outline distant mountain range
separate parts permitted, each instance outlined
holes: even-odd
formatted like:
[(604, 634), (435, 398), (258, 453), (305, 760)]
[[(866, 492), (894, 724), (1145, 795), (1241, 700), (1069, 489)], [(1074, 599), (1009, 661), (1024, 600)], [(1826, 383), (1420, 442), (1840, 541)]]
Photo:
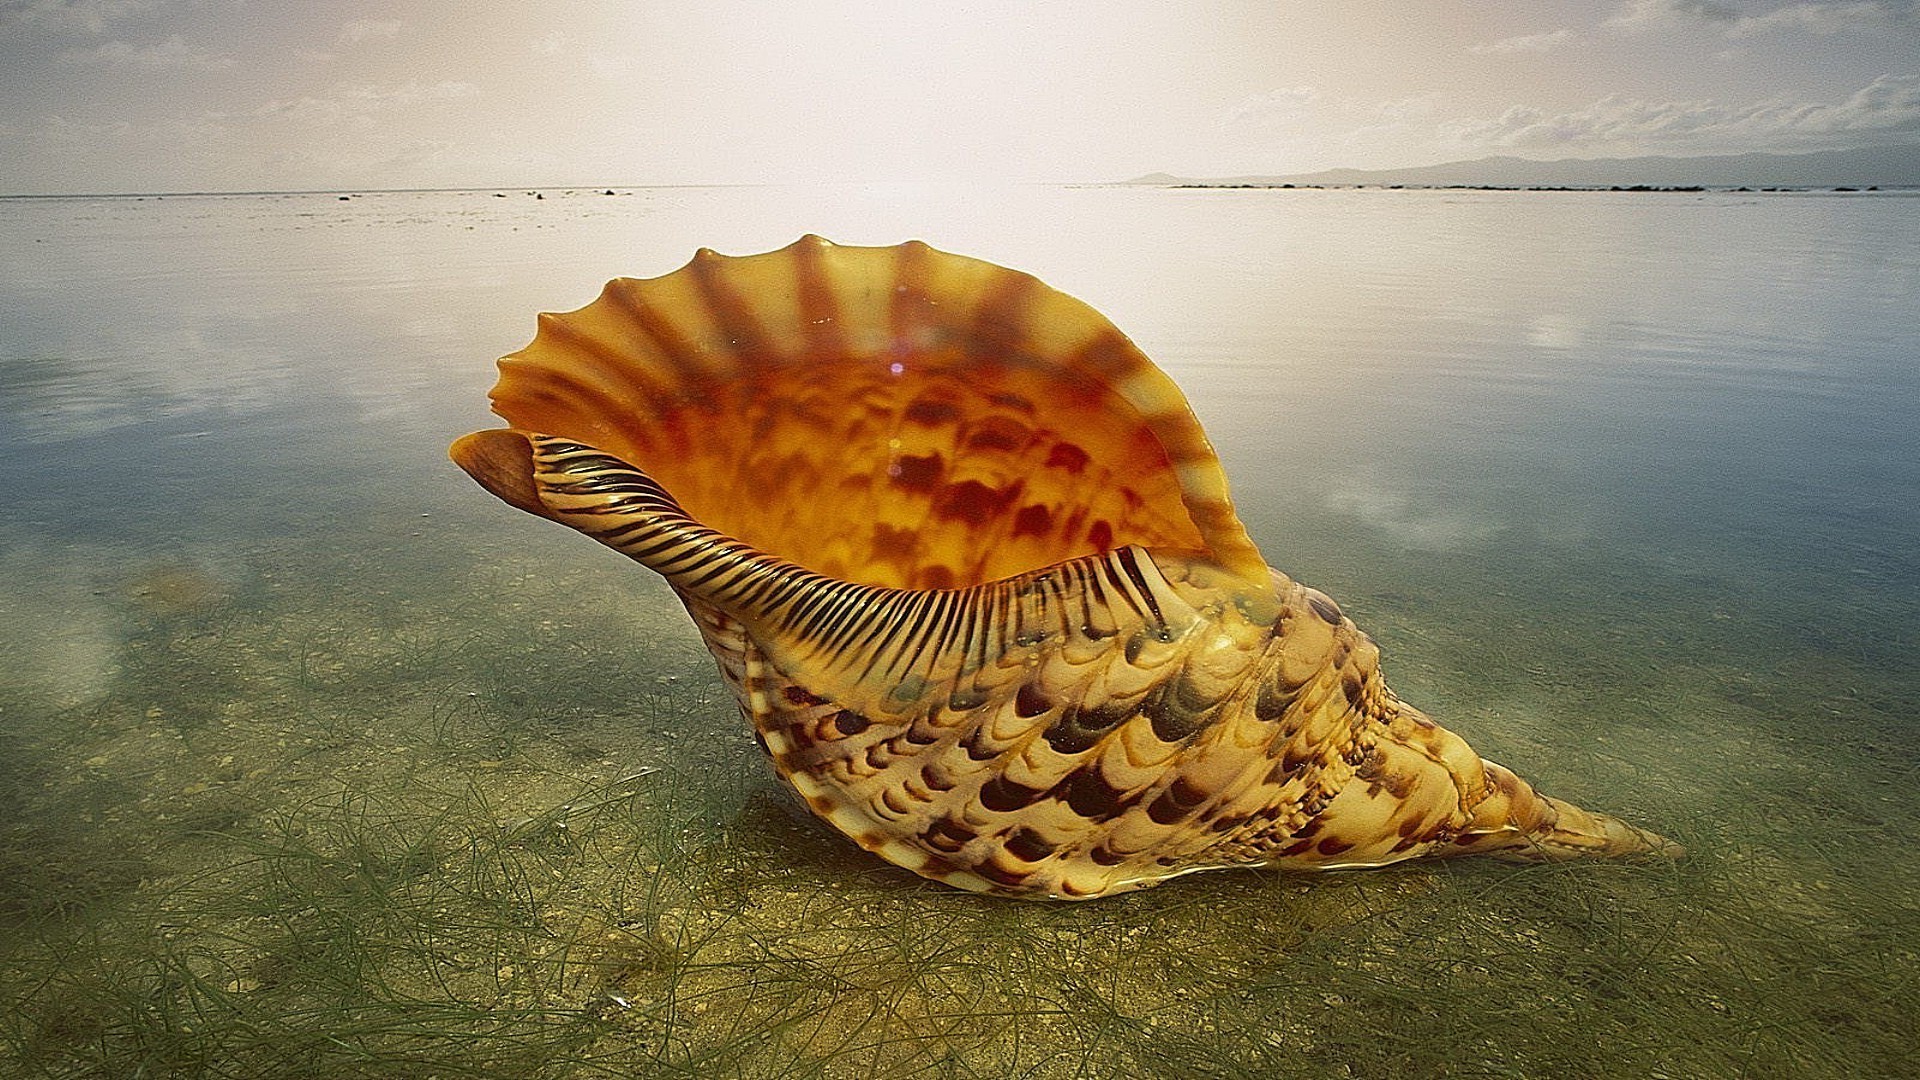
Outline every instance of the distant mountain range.
[(1378, 170), (1338, 169), (1298, 174), (1197, 179), (1156, 173), (1124, 182), (1129, 184), (1165, 186), (1284, 186), (1539, 187), (1601, 188), (1642, 186), (1653, 187), (1757, 188), (1920, 187), (1920, 144), (1794, 154), (1753, 153), (1723, 156), (1537, 160), (1500, 156), (1411, 168)]

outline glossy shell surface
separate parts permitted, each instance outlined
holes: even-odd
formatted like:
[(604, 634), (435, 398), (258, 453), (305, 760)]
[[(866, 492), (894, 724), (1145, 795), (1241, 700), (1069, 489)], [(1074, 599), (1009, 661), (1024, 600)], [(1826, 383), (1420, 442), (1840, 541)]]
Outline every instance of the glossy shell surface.
[(1178, 388), (1101, 314), (1024, 273), (912, 243), (886, 248), (838, 246), (811, 236), (778, 251), (741, 258), (702, 251), (681, 271), (654, 279), (614, 279), (591, 306), (543, 318), (536, 341), (502, 361), (494, 407), (518, 429), (576, 437), (647, 469), (698, 521), (832, 577), (888, 586), (939, 588), (976, 584), (1124, 543), (1205, 551), (1252, 574), (1264, 565), (1233, 512), (1217, 458)]
[(685, 268), (657, 279), (617, 279), (586, 309), (543, 317), (534, 343), (502, 360), (494, 407), (512, 426), (456, 442), (454, 460), (506, 502), (581, 531), (663, 574), (681, 596), (779, 774), (822, 820), (892, 863), (959, 887), (1020, 897), (1087, 898), (1151, 885), (1195, 870), (1248, 865), (1311, 868), (1375, 866), (1421, 855), (1478, 852), (1523, 859), (1678, 850), (1660, 837), (1541, 794), (1391, 693), (1380, 676), (1377, 650), (1329, 598), (1267, 567), (1233, 512), (1221, 466), (1178, 388), (1102, 315), (1026, 274), (912, 243), (886, 248), (840, 247), (810, 236), (782, 250), (739, 258), (702, 251)]

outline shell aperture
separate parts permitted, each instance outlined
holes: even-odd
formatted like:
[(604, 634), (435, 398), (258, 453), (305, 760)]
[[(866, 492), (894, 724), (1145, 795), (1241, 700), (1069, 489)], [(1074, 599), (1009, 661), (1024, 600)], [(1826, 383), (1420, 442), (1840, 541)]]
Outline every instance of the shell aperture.
[(654, 280), (617, 279), (586, 309), (544, 317), (534, 342), (502, 360), (494, 407), (512, 426), (456, 441), (453, 459), (507, 503), (574, 528), (661, 573), (682, 598), (779, 774), (822, 820), (892, 863), (961, 888), (1026, 898), (1085, 898), (1145, 887), (1193, 871), (1232, 866), (1365, 867), (1426, 855), (1482, 852), (1519, 860), (1679, 850), (1658, 836), (1541, 794), (1393, 695), (1379, 675), (1377, 648), (1327, 597), (1267, 567), (1235, 515), (1219, 463), (1179, 389), (1102, 315), (1025, 274), (911, 243), (888, 248), (843, 247), (809, 236), (779, 251), (734, 258), (703, 251), (685, 268)]

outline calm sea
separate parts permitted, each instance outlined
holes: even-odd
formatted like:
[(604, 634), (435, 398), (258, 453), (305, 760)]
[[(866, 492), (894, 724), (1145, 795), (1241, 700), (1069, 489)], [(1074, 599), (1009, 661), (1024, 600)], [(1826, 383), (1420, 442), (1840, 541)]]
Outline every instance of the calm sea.
[[(1920, 195), (898, 187), (435, 192), (0, 200), (0, 1010), (3, 1071), (62, 1076), (1896, 1076), (1920, 1036), (1920, 662)], [(704, 245), (739, 255), (811, 233), (854, 245), (916, 239), (1032, 272), (1108, 314), (1182, 385), (1224, 460), (1241, 513), (1272, 564), (1330, 593), (1380, 642), (1394, 689), (1548, 791), (1658, 829), (1692, 850), (1681, 864), (1527, 868), (1467, 862), (1318, 877), (1216, 873), (1094, 905), (1024, 905), (960, 895), (874, 863), (788, 812), (672, 595), (624, 559), (495, 503), (445, 459), (450, 438), (487, 425), (493, 359), (531, 337), (534, 313), (582, 306), (608, 277), (664, 274)]]

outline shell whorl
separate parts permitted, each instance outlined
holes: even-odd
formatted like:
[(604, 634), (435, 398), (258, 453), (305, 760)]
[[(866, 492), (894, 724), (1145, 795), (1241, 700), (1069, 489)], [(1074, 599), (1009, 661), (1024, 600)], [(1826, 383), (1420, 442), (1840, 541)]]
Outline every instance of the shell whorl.
[(1658, 839), (1543, 797), (1392, 696), (1380, 679), (1375, 647), (1326, 597), (1273, 574), (1267, 590), (1254, 589), (1205, 560), (1126, 547), (960, 590), (911, 590), (834, 580), (765, 553), (692, 520), (667, 490), (637, 467), (579, 441), (518, 432), (485, 432), (461, 440), (455, 455), (481, 475), (518, 474), (525, 483), (511, 501), (568, 525), (662, 573), (695, 609), (730, 621), (740, 702), (780, 772), (819, 815), (862, 845), (915, 872), (965, 888), (1017, 896), (1083, 898), (1138, 888), (1196, 870), (1236, 865), (1372, 866), (1435, 851), (1486, 850), (1539, 858), (1646, 846)]
[(1526, 860), (1680, 850), (1658, 836), (1543, 795), (1392, 694), (1380, 676), (1377, 650), (1330, 599), (1265, 566), (1234, 514), (1218, 462), (1177, 387), (1099, 314), (1024, 274), (925, 247), (841, 248), (810, 236), (780, 251), (734, 259), (706, 252), (665, 278), (613, 281), (594, 305), (543, 320), (533, 344), (504, 359), (494, 404), (513, 429), (474, 433), (453, 444), (453, 459), (507, 503), (574, 528), (661, 573), (681, 597), (780, 775), (819, 816), (867, 849), (933, 880), (1000, 895), (1080, 899), (1140, 888), (1201, 869), (1251, 865), (1314, 868), (1377, 866), (1425, 854), (1485, 853)]

